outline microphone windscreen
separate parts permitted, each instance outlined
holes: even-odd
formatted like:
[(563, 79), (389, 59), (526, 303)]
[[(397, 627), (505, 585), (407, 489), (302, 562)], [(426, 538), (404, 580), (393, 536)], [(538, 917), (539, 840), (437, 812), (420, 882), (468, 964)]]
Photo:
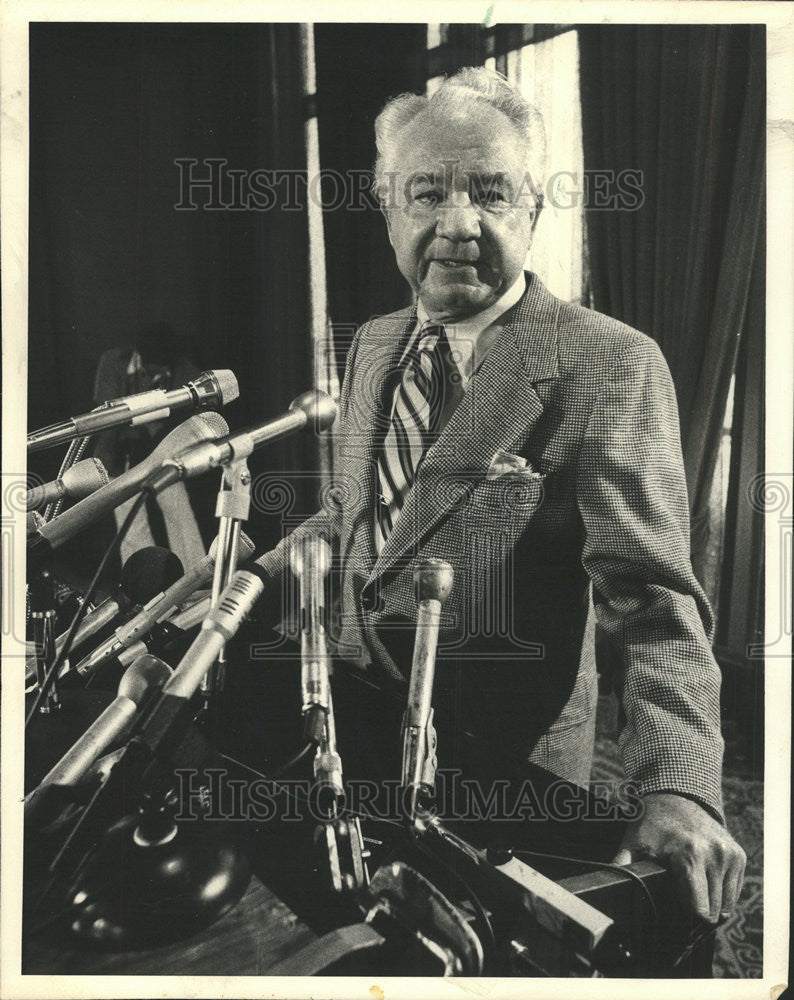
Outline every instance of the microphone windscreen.
[(134, 552), (125, 562), (121, 571), (121, 589), (132, 605), (145, 605), (155, 596), (165, 590), (179, 579), (184, 572), (182, 563), (178, 556), (166, 548), (158, 546), (148, 546)]
[[(213, 411), (207, 411), (194, 415), (194, 419), (206, 425), (206, 431), (196, 440), (208, 440), (211, 438), (224, 437), (229, 434), (229, 427), (227, 422), (220, 414)], [(190, 444), (196, 443), (192, 440)]]
[(90, 457), (72, 465), (64, 474), (62, 480), (67, 496), (74, 500), (78, 500), (90, 495), (109, 483), (110, 479), (104, 464), (98, 459), (94, 457)]
[(239, 397), (239, 387), (237, 378), (231, 370), (221, 370), (215, 369), (214, 374), (217, 381), (220, 392), (220, 401), (219, 405), (224, 406), (235, 400)]

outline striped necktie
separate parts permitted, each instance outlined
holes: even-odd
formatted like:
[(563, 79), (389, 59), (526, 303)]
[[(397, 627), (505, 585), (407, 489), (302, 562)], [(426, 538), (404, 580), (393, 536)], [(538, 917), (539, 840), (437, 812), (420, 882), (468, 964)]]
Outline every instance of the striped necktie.
[(436, 432), (444, 401), (444, 381), (442, 367), (443, 348), (448, 346), (443, 325), (428, 321), (423, 326), (415, 343), (406, 360), (403, 375), (396, 394), (392, 418), (378, 461), (379, 491), (376, 527), (381, 536), (377, 540), (379, 550), (392, 530), (402, 508), (407, 494), (414, 481), (423, 457)]

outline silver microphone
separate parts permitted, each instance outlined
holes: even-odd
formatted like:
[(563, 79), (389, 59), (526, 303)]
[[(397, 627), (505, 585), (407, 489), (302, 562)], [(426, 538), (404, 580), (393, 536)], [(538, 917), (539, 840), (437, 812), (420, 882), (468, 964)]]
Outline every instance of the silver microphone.
[(151, 493), (157, 493), (175, 482), (196, 476), (235, 460), (247, 458), (254, 450), (270, 441), (295, 432), (309, 425), (313, 425), (317, 431), (325, 430), (333, 424), (337, 410), (336, 404), (327, 394), (317, 390), (312, 390), (294, 399), (287, 412), (263, 423), (218, 440), (204, 442), (164, 460), (160, 469), (153, 473), (145, 486)]
[(454, 579), (453, 567), (444, 560), (431, 558), (419, 563), (414, 572), (414, 582), (418, 600), (417, 625), (408, 694), (408, 700), (402, 723), (402, 785), (409, 795), (408, 819), (415, 820), (422, 798), (432, 793), (435, 776), (436, 760), (435, 756), (436, 742), (433, 724), (432, 696), (441, 607), (451, 590)]
[(45, 790), (53, 786), (73, 786), (81, 780), (91, 767), (130, 726), (145, 695), (152, 688), (161, 687), (172, 673), (171, 668), (161, 660), (147, 654), (139, 657), (125, 672), (120, 681), (117, 696), (49, 772), (40, 783), (25, 799), (25, 819), (30, 822), (43, 804)]
[(55, 502), (62, 498), (78, 500), (90, 495), (103, 486), (109, 484), (110, 478), (104, 465), (98, 458), (90, 457), (76, 463), (64, 472), (61, 478), (28, 490), (26, 500), (27, 511), (31, 511)]
[(214, 412), (207, 412), (192, 416), (170, 432), (144, 460), (38, 529), (34, 535), (28, 538), (28, 557), (42, 558), (50, 551), (59, 547), (100, 518), (139, 492), (148, 475), (159, 468), (165, 460), (179, 454), (183, 450), (199, 442), (209, 440), (228, 433), (228, 425), (222, 416)]
[(239, 398), (239, 387), (233, 372), (229, 370), (215, 370), (201, 373), (197, 378), (174, 390), (155, 389), (109, 401), (96, 409), (38, 430), (27, 436), (28, 451), (32, 453), (115, 427), (125, 425), (134, 426), (166, 418), (173, 412), (185, 409), (221, 407)]
[(326, 539), (320, 535), (312, 534), (299, 539), (291, 548), (290, 561), (292, 571), (299, 581), (300, 594), (301, 650), (301, 678), (302, 712), (304, 716), (318, 709), (324, 713), (328, 713), (329, 697), (329, 675), (324, 620), (324, 582), (331, 568), (331, 549)]
[(191, 698), (198, 689), (203, 676), (210, 668), (225, 645), (237, 632), (258, 598), (263, 592), (267, 577), (254, 563), (248, 569), (236, 571), (231, 581), (221, 595), (220, 601), (209, 613), (202, 623), (201, 630), (180, 662), (176, 670), (163, 689), (163, 694), (186, 699)]

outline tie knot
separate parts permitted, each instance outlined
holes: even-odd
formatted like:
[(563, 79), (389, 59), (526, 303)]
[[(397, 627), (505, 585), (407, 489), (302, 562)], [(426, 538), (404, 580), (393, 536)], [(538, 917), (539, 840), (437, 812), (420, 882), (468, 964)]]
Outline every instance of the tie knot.
[(436, 346), (441, 338), (445, 333), (445, 329), (443, 324), (433, 321), (426, 321), (420, 329), (417, 344), (417, 351), (420, 352), (432, 351)]

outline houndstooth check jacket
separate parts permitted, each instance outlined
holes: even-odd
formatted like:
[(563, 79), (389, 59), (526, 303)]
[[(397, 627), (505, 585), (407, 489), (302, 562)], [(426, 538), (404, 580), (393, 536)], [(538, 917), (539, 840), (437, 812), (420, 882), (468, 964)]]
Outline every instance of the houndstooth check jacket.
[[(339, 473), (321, 512), (298, 531), (324, 528), (338, 545), (341, 615), (337, 630), (340, 654), (398, 678), (407, 677), (416, 611), (412, 574), (417, 559), (433, 556), (447, 559), (455, 568), (454, 588), (443, 608), (435, 693), (450, 695), (459, 726), (479, 729), (500, 754), (537, 761), (564, 775), (567, 761), (593, 733), (582, 724), (594, 717), (596, 693), (593, 613), (619, 656), (621, 700), (626, 721), (619, 739), (627, 775), (645, 792), (670, 791), (691, 796), (721, 817), (720, 673), (709, 648), (713, 617), (690, 564), (688, 510), (675, 395), (668, 368), (654, 341), (604, 315), (559, 301), (529, 272), (524, 297), (500, 319), (501, 331), (440, 436), (427, 453), (397, 523), (378, 556), (374, 541), (374, 505), (377, 499), (377, 452), (386, 430), (398, 362), (417, 317), (412, 308), (372, 320), (359, 329), (349, 352), (336, 430), (339, 438)], [(528, 464), (493, 479), (487, 474), (498, 451), (525, 458)], [(272, 555), (271, 572), (284, 566), (285, 543)]]

